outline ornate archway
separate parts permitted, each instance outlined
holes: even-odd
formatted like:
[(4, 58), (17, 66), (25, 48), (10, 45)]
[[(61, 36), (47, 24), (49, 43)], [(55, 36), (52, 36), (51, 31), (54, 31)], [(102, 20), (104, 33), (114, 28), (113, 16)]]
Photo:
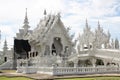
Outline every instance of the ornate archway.
[(97, 66), (101, 65), (105, 65), (104, 64), (103, 60), (99, 59), (97, 59), (96, 62), (96, 66), (99, 65)]
[(92, 66), (92, 65), (91, 61), (87, 59), (88, 60), (79, 60), (78, 63), (78, 67), (83, 67)]
[(68, 67), (74, 67), (74, 63), (71, 61), (69, 62), (68, 63)]
[(92, 65), (91, 61), (87, 59), (86, 61), (85, 59), (85, 65), (88, 66), (92, 66)]

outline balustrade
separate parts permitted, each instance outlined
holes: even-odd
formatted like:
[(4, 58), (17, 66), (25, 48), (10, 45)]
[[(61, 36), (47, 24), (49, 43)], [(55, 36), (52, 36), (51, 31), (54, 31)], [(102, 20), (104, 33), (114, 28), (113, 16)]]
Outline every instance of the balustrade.
[(96, 67), (36, 67), (38, 66), (25, 67), (21, 66), (23, 67), (18, 67), (17, 70), (17, 72), (22, 73), (42, 73), (56, 75), (68, 75), (73, 74), (71, 75), (84, 74), (92, 74), (107, 73), (116, 73), (120, 72), (120, 67), (112, 66), (107, 66), (109, 67), (104, 66)]
[(120, 68), (118, 67), (106, 67), (102, 66), (104, 67), (75, 67), (77, 68), (69, 67), (59, 67), (55, 68), (53, 72), (55, 76), (56, 75), (63, 75), (68, 74), (66, 75), (73, 74), (71, 75), (75, 74), (73, 75), (77, 74), (75, 75), (80, 74), (92, 74), (105, 73), (115, 73), (120, 72)]

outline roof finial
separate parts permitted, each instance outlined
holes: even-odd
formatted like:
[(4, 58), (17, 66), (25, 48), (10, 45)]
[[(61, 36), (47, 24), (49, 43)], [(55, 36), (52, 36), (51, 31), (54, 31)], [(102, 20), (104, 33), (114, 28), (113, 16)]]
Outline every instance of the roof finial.
[(100, 23), (98, 19), (98, 28), (100, 28)]
[(5, 38), (4, 45), (3, 49), (5, 50), (8, 49), (7, 45), (6, 36)]
[(45, 8), (44, 11), (44, 15), (48, 14), (47, 13)]
[(29, 24), (27, 14), (27, 9), (26, 7), (25, 19), (24, 20), (24, 24), (28, 24), (27, 25)]
[(109, 29), (107, 34), (110, 39), (111, 33), (110, 35)]
[(26, 29), (30, 28), (31, 27), (27, 24), (29, 24), (27, 14), (27, 9), (26, 7), (25, 19), (24, 20), (24, 24), (23, 28)]
[(86, 26), (88, 29), (88, 22), (86, 17)]
[(60, 18), (61, 17), (61, 13), (59, 12), (58, 11), (57, 16)]

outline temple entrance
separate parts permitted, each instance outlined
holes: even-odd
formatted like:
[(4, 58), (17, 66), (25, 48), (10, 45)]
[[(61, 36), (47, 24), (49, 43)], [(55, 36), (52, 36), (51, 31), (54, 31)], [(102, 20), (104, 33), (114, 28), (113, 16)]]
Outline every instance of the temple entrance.
[(6, 62), (7, 61), (7, 57), (4, 57), (4, 61)]
[(61, 38), (57, 37), (55, 37), (52, 45), (52, 55), (58, 56), (57, 55), (61, 56), (61, 53), (63, 49), (63, 46), (61, 42)]

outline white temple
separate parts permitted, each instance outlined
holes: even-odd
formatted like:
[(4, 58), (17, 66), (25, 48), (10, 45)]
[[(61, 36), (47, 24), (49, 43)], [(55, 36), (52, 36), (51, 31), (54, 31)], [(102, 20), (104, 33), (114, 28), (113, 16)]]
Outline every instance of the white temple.
[[(118, 38), (114, 40), (110, 38), (111, 36), (109, 31), (106, 33), (100, 25), (99, 20), (98, 22), (97, 29), (93, 32), (89, 26), (87, 20), (86, 21), (84, 30), (82, 34), (78, 36), (77, 40), (73, 41), (73, 37), (69, 34), (69, 29), (65, 27), (61, 19), (60, 13), (56, 14), (47, 14), (46, 10), (45, 9), (43, 19), (41, 19), (37, 26), (34, 30), (29, 30), (30, 26), (29, 25), (27, 14), (27, 10), (25, 16), (23, 28), (18, 30), (20, 31), (16, 34), (16, 35), (15, 39), (19, 41), (20, 40), (27, 40), (30, 46), (30, 50), (26, 51), (24, 47), (19, 46), (14, 48), (18, 50), (17, 48), (21, 48), (18, 53), (17, 50), (14, 54), (13, 64), (15, 68), (15, 66), (17, 66), (17, 72), (20, 73), (44, 73), (56, 75), (73, 74), (80, 74), (95, 73), (116, 72), (120, 70), (119, 65), (120, 67), (120, 54), (119, 43)], [(25, 42), (24, 46), (28, 45)]]

